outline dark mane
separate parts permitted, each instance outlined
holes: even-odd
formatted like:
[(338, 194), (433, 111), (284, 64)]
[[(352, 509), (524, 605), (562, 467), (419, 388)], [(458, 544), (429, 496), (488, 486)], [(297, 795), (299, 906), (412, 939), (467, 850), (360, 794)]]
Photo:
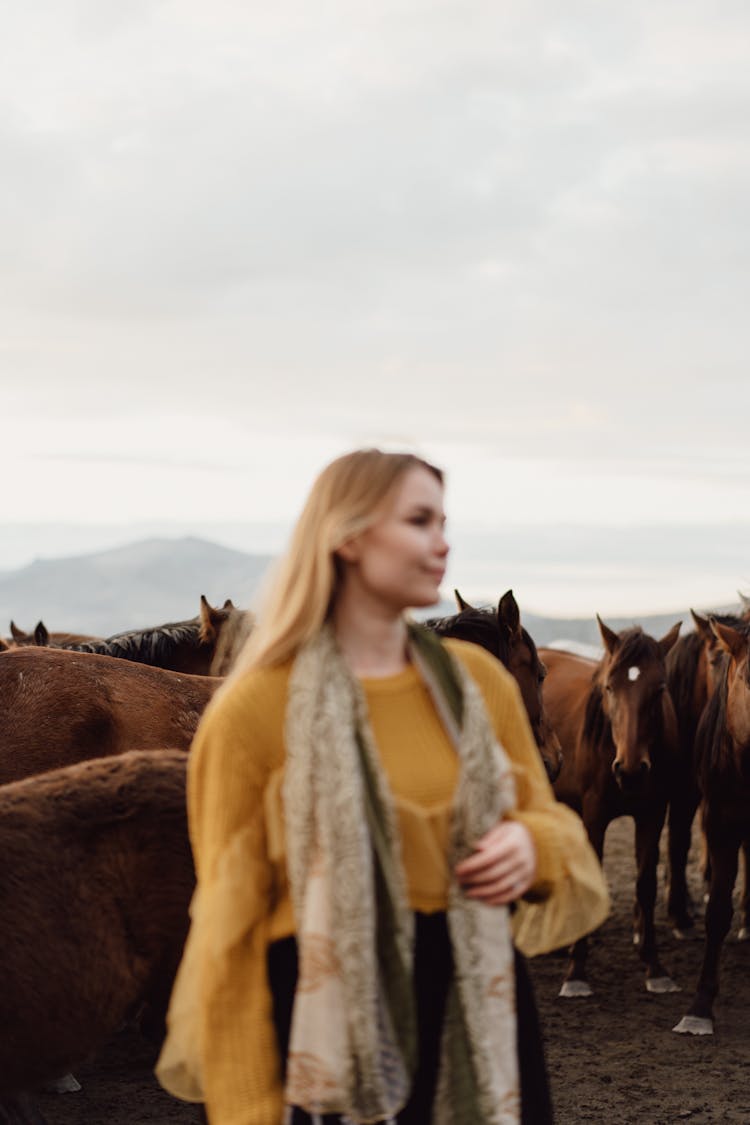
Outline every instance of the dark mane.
[[(510, 659), (509, 635), (507, 629), (500, 627), (497, 610), (492, 608), (469, 608), (452, 615), (427, 620), (422, 623), (439, 636), (461, 639), (481, 646), (495, 656), (507, 667)], [(533, 652), (536, 659), (536, 646), (524, 628), (522, 632), (524, 641)]]
[(679, 638), (666, 657), (667, 683), (677, 714), (681, 740), (692, 739), (696, 721), (692, 714), (693, 708), (692, 701), (694, 684), (704, 644), (703, 636), (695, 630)]
[(159, 665), (173, 656), (177, 647), (187, 644), (197, 648), (202, 644), (200, 617), (185, 621), (167, 624), (143, 630), (126, 631), (112, 636), (102, 641), (63, 646), (74, 651), (106, 655), (148, 664)]
[(597, 750), (611, 742), (611, 725), (603, 706), (603, 693), (595, 673), (592, 679), (591, 688), (586, 703), (582, 733), (582, 740)]
[(658, 642), (652, 637), (644, 632), (640, 626), (635, 626), (619, 633), (619, 641), (612, 660), (611, 669), (613, 673), (623, 667), (629, 667), (644, 659), (652, 660), (661, 658)]
[(720, 683), (711, 695), (698, 724), (695, 743), (696, 774), (702, 794), (707, 797), (713, 782), (728, 770), (733, 774), (734, 770), (729, 739), (726, 728), (726, 712), (729, 663), (727, 660), (722, 670)]

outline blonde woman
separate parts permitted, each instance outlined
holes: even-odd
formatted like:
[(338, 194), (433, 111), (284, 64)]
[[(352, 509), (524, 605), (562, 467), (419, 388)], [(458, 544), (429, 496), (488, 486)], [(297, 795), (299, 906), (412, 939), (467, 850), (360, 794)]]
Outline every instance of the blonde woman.
[(301, 1125), (306, 1122), (488, 1125), (551, 1120), (544, 1061), (531, 991), (512, 939), (529, 955), (560, 946), (599, 926), (609, 908), (601, 871), (578, 817), (555, 802), (541, 766), (515, 682), (495, 659), (474, 645), (437, 639), (409, 622), (405, 610), (436, 603), (447, 560), (442, 473), (416, 456), (367, 449), (338, 458), (315, 481), (256, 628), (230, 677), (205, 714), (191, 752), (188, 789), (190, 830), (198, 877), (190, 934), (170, 1005), (169, 1032), (156, 1072), (175, 1095), (205, 1103), (210, 1125)]

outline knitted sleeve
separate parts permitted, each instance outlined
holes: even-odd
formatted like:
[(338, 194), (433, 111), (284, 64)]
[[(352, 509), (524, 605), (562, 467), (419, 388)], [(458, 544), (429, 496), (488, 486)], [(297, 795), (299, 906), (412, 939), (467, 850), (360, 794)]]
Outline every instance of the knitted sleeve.
[(596, 928), (609, 914), (609, 897), (601, 867), (579, 816), (556, 799), (545, 773), (516, 681), (495, 658), (476, 645), (451, 640), (448, 645), (462, 661), (479, 686), (497, 738), (509, 757), (514, 772), (517, 794), (517, 808), (508, 816), (525, 824), (534, 839), (537, 855), (536, 881), (517, 910), (514, 925), (515, 942), (528, 956), (561, 947)]
[(274, 707), (274, 684), (265, 683), (271, 673), (261, 671), (231, 685), (215, 700), (203, 718), (191, 750), (188, 783), (189, 827), (199, 881), (190, 938), (194, 946), (192, 957), (196, 1008), (195, 1021), (202, 1089), (211, 1125), (279, 1125), (283, 1113), (279, 1060), (266, 967), (267, 929), (271, 898), (271, 869), (267, 852), (263, 812), (263, 794), (275, 756), (268, 711)]

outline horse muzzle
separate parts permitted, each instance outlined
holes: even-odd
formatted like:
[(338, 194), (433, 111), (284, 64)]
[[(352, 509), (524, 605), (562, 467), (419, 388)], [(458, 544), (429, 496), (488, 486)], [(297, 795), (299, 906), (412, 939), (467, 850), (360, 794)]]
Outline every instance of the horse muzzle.
[(617, 759), (613, 762), (612, 769), (616, 783), (622, 792), (629, 795), (637, 795), (644, 787), (650, 775), (651, 765), (647, 758), (640, 760), (634, 768), (627, 768), (623, 762)]

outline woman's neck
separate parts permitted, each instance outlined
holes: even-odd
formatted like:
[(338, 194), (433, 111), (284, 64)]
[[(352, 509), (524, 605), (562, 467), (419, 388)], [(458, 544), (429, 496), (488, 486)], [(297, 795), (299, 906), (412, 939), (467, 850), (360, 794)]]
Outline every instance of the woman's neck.
[(379, 678), (397, 674), (408, 665), (406, 622), (401, 614), (395, 615), (370, 612), (362, 606), (339, 604), (333, 610), (333, 628), (340, 648), (352, 672), (359, 678)]

